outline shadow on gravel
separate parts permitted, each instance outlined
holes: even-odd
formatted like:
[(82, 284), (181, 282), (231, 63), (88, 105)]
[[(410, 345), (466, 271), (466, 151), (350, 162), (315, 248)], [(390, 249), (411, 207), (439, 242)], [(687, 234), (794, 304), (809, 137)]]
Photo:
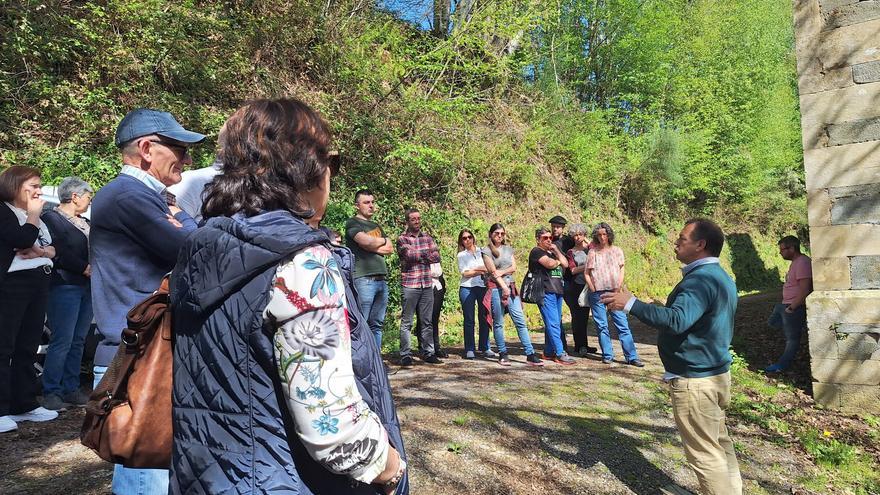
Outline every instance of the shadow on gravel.
[[(515, 470), (497, 463), (488, 457), (480, 456), (479, 462), (507, 471), (505, 479), (521, 478), (540, 469), (540, 465), (527, 465), (526, 455), (541, 452), (582, 468), (589, 468), (601, 463), (616, 478), (636, 494), (656, 494), (660, 488), (674, 483), (673, 479), (646, 458), (641, 450), (654, 450), (659, 442), (677, 442), (677, 433), (674, 428), (632, 422), (623, 418), (647, 414), (658, 408), (653, 402), (613, 413), (606, 419), (589, 419), (577, 416), (550, 412), (534, 407), (511, 407), (501, 404), (482, 404), (454, 394), (445, 395), (443, 391), (431, 385), (436, 378), (427, 376), (409, 381), (408, 386), (428, 393), (432, 397), (397, 398), (396, 402), (400, 411), (412, 406), (443, 410), (465, 410), (479, 418), (481, 423), (493, 431), (486, 436), (487, 441), (501, 443), (513, 437), (532, 439), (523, 454), (522, 464)], [(448, 478), (448, 473), (440, 465), (436, 470), (426, 461), (420, 465), (428, 478)], [(428, 425), (422, 424), (416, 426), (420, 437), (441, 442), (446, 441)], [(495, 486), (490, 493), (513, 493), (517, 491), (514, 486), (503, 487)], [(567, 486), (546, 486), (547, 493), (566, 493)], [(525, 419), (538, 414), (550, 426)], [(556, 478), (553, 473), (541, 473), (540, 477), (546, 480)], [(466, 492), (470, 487), (460, 486)], [(512, 435), (510, 429), (519, 430)]]
[(19, 423), (19, 430), (1, 434), (0, 439), (0, 494), (38, 494), (67, 493), (79, 495), (108, 493), (113, 465), (101, 460), (92, 452), (79, 444), (79, 432), (83, 416), (83, 409), (77, 409), (61, 413), (58, 419), (44, 423)]

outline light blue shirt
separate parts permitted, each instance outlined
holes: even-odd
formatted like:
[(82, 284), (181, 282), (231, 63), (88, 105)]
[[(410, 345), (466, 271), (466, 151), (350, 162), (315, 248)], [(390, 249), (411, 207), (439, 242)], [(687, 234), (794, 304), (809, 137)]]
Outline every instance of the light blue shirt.
[(682, 274), (684, 276), (697, 267), (700, 266), (713, 263), (718, 264), (720, 261), (718, 257), (706, 257), (694, 261), (686, 265), (681, 268)]
[(139, 168), (124, 163), (120, 174), (132, 176), (140, 181), (156, 192), (160, 195), (164, 195), (166, 187), (163, 183), (145, 171)]

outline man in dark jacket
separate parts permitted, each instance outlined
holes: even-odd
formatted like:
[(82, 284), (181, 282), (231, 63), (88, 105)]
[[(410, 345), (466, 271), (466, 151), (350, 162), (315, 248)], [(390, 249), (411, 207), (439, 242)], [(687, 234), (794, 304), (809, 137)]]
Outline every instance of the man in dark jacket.
[[(188, 147), (204, 140), (206, 136), (184, 129), (170, 113), (147, 109), (136, 109), (126, 115), (117, 127), (115, 143), (122, 153), (123, 166), (120, 174), (97, 193), (92, 204), (92, 221), (90, 233), (91, 287), (95, 319), (102, 337), (95, 354), (95, 383), (99, 381), (116, 352), (129, 309), (157, 290), (163, 276), (171, 270), (177, 259), (177, 253), (187, 235), (198, 227), (189, 215), (167, 202), (165, 194), (167, 187), (180, 181), (183, 167), (192, 163)], [(168, 471), (152, 469), (127, 469), (118, 464), (115, 469), (112, 490), (117, 495), (167, 493)]]

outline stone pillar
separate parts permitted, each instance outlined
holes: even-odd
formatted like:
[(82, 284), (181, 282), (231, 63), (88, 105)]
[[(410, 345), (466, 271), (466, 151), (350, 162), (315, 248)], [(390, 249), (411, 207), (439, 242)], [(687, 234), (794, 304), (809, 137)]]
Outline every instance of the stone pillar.
[(807, 307), (814, 396), (818, 403), (851, 412), (880, 412), (880, 219), (880, 0), (793, 0), (799, 90), (815, 292), (807, 299)]

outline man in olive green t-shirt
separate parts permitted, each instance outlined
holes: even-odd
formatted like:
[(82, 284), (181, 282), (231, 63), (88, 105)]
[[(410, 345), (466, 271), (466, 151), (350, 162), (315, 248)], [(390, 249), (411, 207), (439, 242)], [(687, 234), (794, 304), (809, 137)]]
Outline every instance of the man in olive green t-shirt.
[(357, 213), (345, 223), (345, 241), (355, 258), (354, 281), (359, 307), (374, 335), (378, 349), (381, 353), (382, 332), (388, 301), (387, 268), (384, 257), (394, 252), (394, 243), (387, 238), (379, 225), (371, 220), (376, 211), (375, 198), (372, 192), (362, 188), (355, 193), (355, 206)]

